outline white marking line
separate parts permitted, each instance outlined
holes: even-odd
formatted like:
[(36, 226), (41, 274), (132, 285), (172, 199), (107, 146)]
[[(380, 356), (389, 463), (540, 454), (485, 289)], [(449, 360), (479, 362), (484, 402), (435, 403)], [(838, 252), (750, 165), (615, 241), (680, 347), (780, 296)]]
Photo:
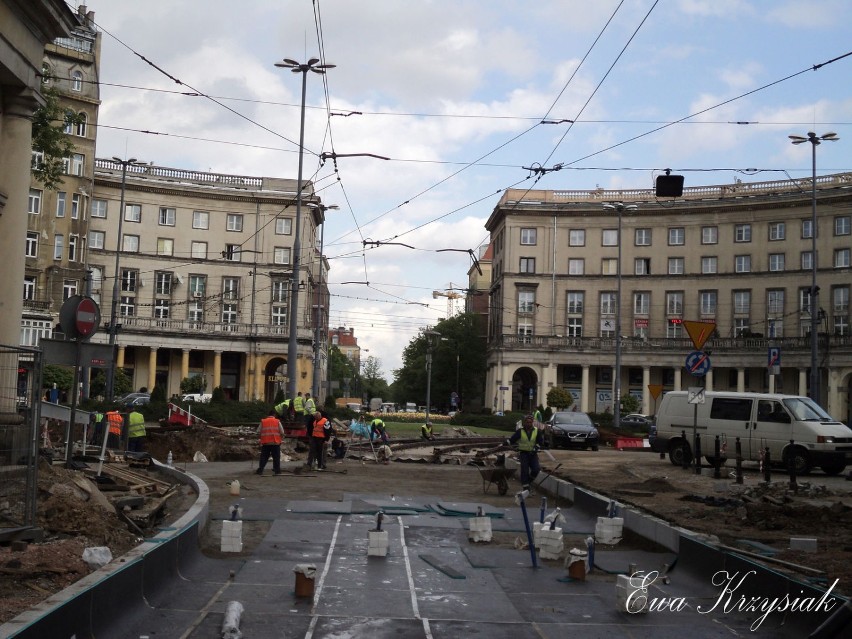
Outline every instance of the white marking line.
[(318, 621), (318, 617), (316, 614), (316, 608), (323, 588), (324, 582), (332, 564), (332, 558), (336, 543), (340, 526), (343, 517), (339, 515), (336, 521), (333, 535), (331, 540), (329, 550), (326, 559), (324, 568), (316, 585), (311, 612), (312, 618), (304, 639), (311, 639), (316, 625)]
[(421, 618), (423, 624), (425, 639), (432, 639), (431, 631), (428, 619), (421, 617), (418, 605), (410, 561), (408, 550), (405, 540), (405, 533), (402, 516), (398, 516), (398, 520), (400, 531), (400, 538), (408, 581), (412, 608), (415, 618)]

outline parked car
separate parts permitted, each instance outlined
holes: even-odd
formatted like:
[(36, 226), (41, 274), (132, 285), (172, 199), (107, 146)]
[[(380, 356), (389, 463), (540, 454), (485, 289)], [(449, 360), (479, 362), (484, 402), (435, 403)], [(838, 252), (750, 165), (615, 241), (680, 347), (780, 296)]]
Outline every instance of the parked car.
[(182, 396), (182, 401), (187, 402), (191, 402), (208, 403), (212, 398), (212, 394), (208, 393), (190, 393)]
[(116, 403), (126, 407), (141, 406), (150, 403), (151, 397), (149, 393), (130, 393), (117, 399)]
[(622, 428), (631, 428), (641, 430), (648, 430), (652, 422), (652, 418), (648, 416), (640, 414), (629, 414), (621, 417), (619, 426)]
[(546, 424), (545, 432), (552, 447), (578, 448), (598, 450), (600, 436), (598, 431), (588, 414), (577, 411), (555, 412)]

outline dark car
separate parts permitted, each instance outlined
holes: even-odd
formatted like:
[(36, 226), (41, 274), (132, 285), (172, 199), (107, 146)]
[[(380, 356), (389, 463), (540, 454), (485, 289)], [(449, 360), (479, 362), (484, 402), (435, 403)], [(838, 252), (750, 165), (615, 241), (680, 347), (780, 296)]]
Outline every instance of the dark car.
[(114, 400), (116, 403), (123, 406), (138, 406), (150, 403), (151, 395), (148, 393), (135, 392), (137, 393), (130, 393)]
[(590, 449), (597, 452), (599, 444), (599, 433), (591, 419), (586, 413), (575, 411), (556, 412), (547, 423), (546, 431), (552, 447), (577, 448)]
[(652, 419), (647, 416), (639, 414), (628, 414), (620, 418), (620, 428), (628, 428), (646, 431), (649, 429), (652, 423)]

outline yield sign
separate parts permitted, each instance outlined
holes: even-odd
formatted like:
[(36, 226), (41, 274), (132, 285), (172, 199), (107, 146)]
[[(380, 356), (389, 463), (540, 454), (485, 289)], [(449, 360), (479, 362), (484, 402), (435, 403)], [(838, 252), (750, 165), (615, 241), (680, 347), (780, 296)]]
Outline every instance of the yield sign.
[(712, 334), (716, 327), (716, 322), (708, 322), (690, 321), (684, 320), (682, 323), (693, 343), (696, 350), (702, 350), (703, 346)]

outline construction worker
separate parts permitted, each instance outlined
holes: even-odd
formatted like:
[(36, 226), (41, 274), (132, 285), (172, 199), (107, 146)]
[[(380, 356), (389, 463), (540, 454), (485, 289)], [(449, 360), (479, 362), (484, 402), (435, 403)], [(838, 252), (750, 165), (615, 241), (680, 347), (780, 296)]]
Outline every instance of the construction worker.
[(280, 421), (276, 415), (276, 411), (273, 407), (269, 412), (268, 416), (261, 420), (257, 430), (260, 439), (261, 451), (261, 455), (258, 469), (256, 471), (256, 475), (262, 475), (267, 462), (271, 455), (273, 467), (273, 475), (281, 475), (280, 460), (281, 460), (280, 451), (281, 440), (284, 436), (284, 431)]
[(305, 407), (304, 403), (304, 399), (300, 390), (295, 397), (292, 402), (292, 407), (295, 414), (295, 420), (303, 420)]
[(433, 426), (431, 421), (427, 421), (424, 425), (421, 426), (421, 436), (425, 439), (430, 441), (435, 439), (433, 432)]
[(275, 411), (278, 416), (282, 419), (286, 421), (292, 421), (291, 406), (292, 401), (288, 398), (282, 401), (282, 402), (275, 406)]
[(127, 450), (133, 452), (142, 452), (144, 447), (144, 443), (146, 435), (145, 420), (143, 415), (135, 408), (128, 414), (128, 441)]
[(371, 440), (380, 439), (384, 445), (388, 442), (388, 437), (385, 425), (382, 419), (377, 417), (371, 421), (370, 426)]
[(103, 413), (99, 411), (95, 411), (91, 415), (93, 425), (93, 429), (90, 441), (91, 444), (98, 445), (103, 441), (105, 426), (105, 417)]
[(122, 417), (116, 409), (112, 409), (106, 413), (106, 419), (108, 426), (108, 447), (115, 449), (119, 447), (120, 445), (124, 421)]
[(518, 447), (521, 469), (521, 482), (524, 490), (529, 490), (531, 482), (536, 478), (540, 471), (540, 466), (538, 456), (539, 445), (537, 442), (539, 430), (534, 426), (534, 419), (532, 413), (524, 416), (522, 428), (515, 431), (511, 437), (505, 440), (505, 445), (512, 445), (517, 443)]
[(318, 470), (325, 470), (326, 466), (325, 443), (335, 434), (333, 426), (329, 420), (323, 416), (321, 411), (316, 410), (314, 414), (314, 420), (311, 434), (309, 458), (308, 459), (308, 466), (312, 466), (315, 461)]
[(309, 432), (313, 428), (314, 420), (314, 416), (317, 411), (316, 403), (309, 392), (305, 392), (304, 409), (304, 416), (306, 428)]
[(533, 418), (534, 422), (540, 423), (543, 422), (543, 417), (541, 412), (537, 407), (533, 413)]

